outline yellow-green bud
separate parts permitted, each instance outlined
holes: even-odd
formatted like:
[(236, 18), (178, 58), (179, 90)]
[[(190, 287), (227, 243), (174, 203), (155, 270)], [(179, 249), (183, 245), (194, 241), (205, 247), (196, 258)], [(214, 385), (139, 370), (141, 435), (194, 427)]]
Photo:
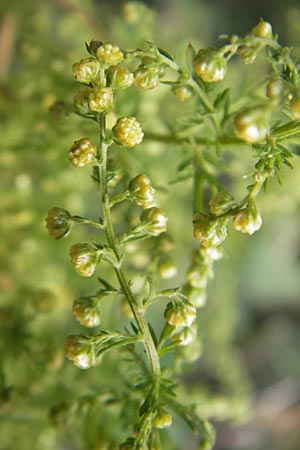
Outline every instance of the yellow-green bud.
[(100, 315), (98, 310), (92, 298), (86, 297), (81, 297), (74, 300), (73, 304), (72, 311), (77, 320), (85, 327), (94, 327), (100, 325)]
[(248, 65), (254, 63), (261, 48), (262, 47), (254, 45), (252, 46), (240, 46), (237, 51), (237, 54), (240, 58), (243, 63)]
[(194, 70), (197, 76), (198, 76), (205, 82), (217, 82), (221, 81), (225, 78), (227, 71), (227, 63), (224, 57), (218, 50), (212, 48), (208, 48), (199, 50), (194, 60)]
[(254, 109), (250, 110), (246, 110), (236, 115), (234, 119), (234, 124), (238, 137), (245, 141), (249, 143), (256, 143), (266, 138), (267, 132), (266, 117), (264, 111), (260, 109)]
[(255, 232), (261, 228), (262, 223), (262, 219), (260, 214), (253, 208), (249, 209), (245, 209), (240, 211), (236, 214), (235, 215), (233, 219), (233, 224), (234, 228), (238, 231), (252, 235)]
[(67, 210), (57, 207), (53, 207), (48, 211), (46, 219), (46, 225), (49, 234), (52, 238), (56, 239), (60, 239), (66, 236), (70, 231), (73, 223), (71, 216)]
[(224, 191), (220, 192), (219, 192), (210, 199), (209, 204), (210, 209), (212, 213), (217, 215), (225, 213), (235, 205), (234, 198), (228, 193)]
[(262, 20), (252, 29), (252, 34), (257, 37), (266, 38), (272, 38), (272, 27), (270, 23)]
[(144, 135), (140, 124), (135, 117), (122, 117), (124, 118), (119, 118), (116, 124), (112, 130), (119, 144), (131, 148), (141, 143), (143, 139)]
[(145, 90), (148, 90), (153, 89), (158, 85), (159, 81), (159, 69), (157, 66), (145, 65), (141, 65), (134, 71), (135, 85)]
[(79, 275), (84, 277), (88, 277), (92, 276), (96, 269), (98, 265), (99, 261), (99, 257), (96, 250), (89, 245), (84, 243), (73, 244), (70, 250), (70, 257), (76, 271)]
[(75, 141), (68, 153), (69, 159), (73, 166), (77, 168), (81, 168), (86, 166), (94, 162), (97, 151), (96, 152), (96, 147), (89, 138), (82, 138), (82, 139)]
[(89, 102), (89, 96), (92, 90), (89, 86), (85, 88), (80, 90), (73, 98), (73, 104), (74, 112), (80, 115), (86, 115), (90, 113)]
[(152, 208), (145, 209), (140, 216), (140, 220), (142, 224), (144, 224), (145, 231), (153, 236), (157, 236), (166, 231), (167, 227), (167, 221), (168, 219), (165, 214), (162, 210), (156, 207), (150, 207)]
[(97, 87), (93, 89), (92, 89), (90, 93), (89, 94), (88, 104), (91, 111), (100, 113), (101, 112), (107, 111), (112, 106), (113, 100), (113, 92), (111, 88), (107, 87)]
[(292, 118), (295, 120), (299, 120), (300, 118), (300, 98), (294, 98), (290, 103), (290, 111), (291, 109)]
[(187, 85), (181, 85), (177, 86), (174, 86), (172, 89), (173, 92), (179, 101), (182, 102), (188, 101), (189, 99), (193, 97), (194, 93), (191, 87)]
[(189, 285), (185, 285), (184, 289), (184, 293), (188, 298), (190, 303), (197, 308), (199, 308), (203, 307), (206, 303), (207, 299), (207, 292), (206, 288), (195, 288)]
[(154, 197), (155, 189), (151, 186), (151, 182), (149, 178), (144, 174), (140, 174), (134, 178), (130, 181), (128, 189), (130, 194), (130, 198), (137, 204), (146, 208), (150, 207), (154, 205)]
[(90, 57), (92, 58), (82, 59), (80, 62), (76, 63), (72, 66), (74, 78), (79, 82), (88, 84), (92, 82), (98, 75), (99, 71), (99, 63), (96, 58)]
[(172, 417), (169, 413), (162, 409), (160, 409), (157, 413), (154, 419), (153, 424), (156, 427), (154, 428), (163, 429), (169, 427), (172, 425)]
[(173, 277), (177, 275), (177, 267), (175, 263), (169, 259), (165, 258), (161, 259), (158, 264), (158, 268), (159, 276), (163, 279), (168, 279)]
[(212, 273), (210, 268), (208, 267), (204, 267), (200, 269), (199, 267), (195, 266), (191, 266), (187, 272), (186, 277), (187, 280), (190, 285), (194, 288), (204, 288), (207, 286), (208, 282), (209, 279), (212, 278)]
[(109, 85), (114, 88), (124, 89), (129, 87), (133, 84), (134, 80), (134, 76), (126, 67), (118, 66), (113, 66), (108, 70), (108, 75)]
[(123, 52), (121, 51), (119, 47), (114, 45), (110, 43), (105, 43), (98, 47), (96, 51), (96, 55), (99, 61), (103, 64), (109, 66), (114, 66), (118, 64), (123, 60), (124, 56)]
[(204, 247), (217, 247), (225, 240), (227, 235), (226, 218), (211, 218), (208, 214), (204, 213), (198, 213), (194, 215), (193, 226), (193, 233), (195, 238), (199, 240)]
[(196, 337), (197, 333), (196, 328), (192, 327), (184, 327), (184, 328), (177, 332), (172, 334), (172, 340), (177, 342), (177, 345), (182, 346), (186, 346), (192, 343)]
[(191, 305), (187, 303), (177, 303), (171, 302), (167, 304), (164, 316), (168, 324), (176, 328), (190, 326), (196, 318), (196, 309)]
[(271, 99), (276, 99), (280, 97), (283, 93), (284, 87), (282, 81), (279, 79), (271, 79), (268, 83), (267, 85), (266, 92), (267, 97)]
[(70, 335), (65, 340), (65, 348), (67, 356), (76, 366), (82, 369), (87, 369), (95, 365), (97, 361), (96, 357), (93, 343), (91, 339), (83, 335)]

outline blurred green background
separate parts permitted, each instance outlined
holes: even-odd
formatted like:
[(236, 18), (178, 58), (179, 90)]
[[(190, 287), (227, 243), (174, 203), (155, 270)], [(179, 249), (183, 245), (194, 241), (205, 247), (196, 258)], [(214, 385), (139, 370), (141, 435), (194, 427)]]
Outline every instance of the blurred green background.
[[(122, 441), (126, 424), (120, 422), (117, 407), (103, 408), (102, 404), (109, 389), (122, 390), (118, 355), (107, 358), (106, 364), (88, 372), (80, 371), (64, 358), (63, 340), (66, 335), (82, 330), (71, 314), (72, 299), (95, 287), (95, 280), (81, 280), (74, 272), (69, 261), (68, 253), (70, 244), (86, 240), (86, 231), (79, 229), (67, 240), (56, 242), (48, 237), (44, 224), (45, 213), (53, 206), (61, 206), (76, 214), (97, 217), (97, 198), (87, 168), (75, 174), (67, 159), (67, 151), (74, 140), (85, 135), (96, 136), (97, 131), (70, 112), (71, 99), (77, 88), (71, 73), (71, 64), (86, 56), (84, 42), (93, 38), (113, 41), (125, 48), (134, 48), (145, 39), (151, 39), (179, 58), (189, 41), (197, 47), (218, 44), (218, 35), (225, 33), (246, 34), (262, 17), (271, 22), (282, 44), (300, 46), (300, 9), (298, 1), (262, 1), (258, 2), (173, 0), (146, 2), (154, 11), (146, 13), (135, 23), (127, 23), (122, 14), (123, 2), (87, 0), (11, 0), (0, 4), (0, 161), (2, 197), (0, 204), (0, 292), (0, 450), (83, 450), (105, 450), (107, 441)], [(182, 378), (187, 387), (187, 397), (199, 399), (199, 413), (214, 419), (218, 430), (216, 450), (298, 450), (300, 443), (300, 217), (299, 160), (294, 158), (294, 171), (285, 170), (280, 187), (274, 180), (259, 202), (265, 224), (260, 232), (250, 238), (232, 232), (226, 244), (226, 256), (216, 267), (217, 275), (210, 288), (208, 303), (199, 320), (204, 348), (204, 355)], [(190, 225), (183, 222), (185, 214), (178, 215), (178, 208), (189, 207), (191, 188), (180, 185), (160, 197), (170, 217), (178, 243), (175, 258), (180, 267), (175, 285), (182, 283), (192, 245)], [(137, 109), (147, 125), (159, 129), (158, 112), (162, 109), (164, 116), (168, 116), (168, 97), (156, 92), (142, 100), (126, 98), (119, 100), (122, 111)], [(158, 184), (165, 176), (159, 145), (148, 143), (142, 156), (128, 161), (133, 170), (141, 170), (152, 157), (150, 171)], [(196, 441), (179, 420), (169, 433), (175, 449), (196, 450)], [(124, 320), (118, 304), (114, 303), (105, 309), (103, 323), (108, 327)], [(165, 158), (175, 167), (177, 154), (165, 147)], [(237, 173), (246, 173), (249, 162), (241, 160)], [(89, 396), (96, 392), (98, 396), (90, 409)], [(73, 403), (81, 395), (85, 395), (85, 401)], [(236, 180), (236, 189), (240, 189), (240, 180)], [(170, 105), (171, 118), (175, 112)]]

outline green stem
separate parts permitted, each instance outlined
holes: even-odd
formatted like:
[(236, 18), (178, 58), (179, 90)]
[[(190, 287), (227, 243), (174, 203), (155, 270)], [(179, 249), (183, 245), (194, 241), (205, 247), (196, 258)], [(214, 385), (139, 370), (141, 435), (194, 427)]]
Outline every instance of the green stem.
[[(209, 146), (216, 147), (217, 144), (230, 146), (235, 145), (241, 146), (242, 145), (248, 145), (240, 139), (234, 137), (220, 136), (216, 139), (203, 138), (193, 137), (193, 140), (196, 144)], [(149, 132), (146, 131), (144, 134), (144, 139), (150, 140), (167, 143), (171, 143), (181, 145), (184, 143), (190, 143), (190, 137), (183, 137), (179, 135), (173, 136), (175, 135), (171, 135)]]

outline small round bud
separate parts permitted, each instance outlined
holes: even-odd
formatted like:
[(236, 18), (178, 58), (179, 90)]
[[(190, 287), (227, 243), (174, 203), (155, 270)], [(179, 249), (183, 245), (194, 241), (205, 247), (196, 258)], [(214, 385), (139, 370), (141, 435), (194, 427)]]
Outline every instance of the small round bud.
[(194, 340), (197, 334), (196, 328), (192, 327), (184, 327), (183, 329), (178, 332), (174, 333), (172, 336), (172, 340), (177, 342), (177, 345), (182, 346), (186, 346), (192, 343)]
[(87, 87), (85, 88), (80, 90), (73, 98), (73, 104), (74, 112), (80, 115), (86, 115), (90, 114), (89, 101), (89, 96), (92, 90), (91, 88)]
[(186, 85), (180, 85), (178, 86), (174, 86), (172, 89), (173, 92), (179, 101), (182, 102), (188, 101), (189, 99), (193, 97), (194, 93), (191, 87), (190, 87)]
[(221, 81), (225, 78), (227, 71), (227, 63), (224, 57), (218, 50), (212, 48), (208, 48), (199, 50), (194, 60), (194, 70), (197, 76), (198, 76), (205, 82), (217, 82)]
[(252, 34), (257, 37), (266, 38), (272, 38), (272, 27), (270, 23), (262, 20), (252, 29)]
[(156, 207), (150, 207), (152, 208), (145, 209), (140, 216), (140, 220), (142, 224), (144, 224), (145, 231), (153, 236), (157, 236), (166, 231), (167, 227), (167, 221), (168, 219), (165, 214), (162, 210)]
[(129, 87), (133, 84), (134, 80), (134, 76), (126, 67), (118, 66), (113, 66), (109, 69), (108, 73), (108, 77), (109, 85), (114, 88), (118, 89), (124, 89)]
[(70, 335), (65, 340), (65, 348), (67, 356), (76, 366), (82, 369), (87, 369), (95, 365), (97, 361), (92, 340), (84, 335)]
[(86, 297), (81, 297), (74, 300), (73, 304), (72, 311), (77, 320), (85, 327), (94, 327), (100, 325), (100, 315), (96, 305), (92, 298)]
[(107, 87), (97, 87), (93, 89), (92, 89), (90, 93), (89, 94), (89, 98), (88, 103), (90, 110), (94, 112), (99, 113), (106, 111), (111, 108), (113, 101), (113, 92), (111, 88)]
[(124, 118), (119, 118), (116, 124), (112, 130), (119, 144), (131, 148), (141, 143), (143, 139), (144, 135), (140, 124), (135, 117), (122, 117)]
[(300, 98), (294, 98), (290, 103), (290, 111), (291, 109), (292, 118), (295, 120), (299, 120), (300, 118)]
[(199, 308), (203, 307), (206, 303), (207, 299), (207, 292), (206, 288), (195, 288), (189, 285), (185, 285), (184, 290), (184, 294), (188, 297), (189, 301), (195, 308)]
[(135, 85), (145, 90), (147, 90), (154, 89), (159, 83), (159, 69), (157, 66), (149, 65), (141, 65), (135, 70), (134, 75), (135, 81)]
[(243, 45), (238, 48), (237, 53), (243, 63), (247, 65), (254, 63), (257, 57), (260, 50), (260, 47), (255, 45), (251, 46), (245, 46)]
[(121, 51), (119, 47), (114, 45), (110, 43), (105, 43), (98, 47), (96, 51), (96, 55), (99, 61), (103, 64), (109, 66), (114, 66), (118, 64), (123, 60), (124, 56), (123, 52)]
[(238, 231), (252, 235), (255, 232), (261, 228), (262, 223), (262, 219), (260, 214), (253, 208), (249, 209), (246, 209), (242, 210), (236, 214), (235, 215), (233, 219), (233, 224), (234, 228)]
[(162, 409), (160, 409), (157, 413), (154, 419), (153, 424), (156, 427), (154, 428), (162, 429), (170, 427), (172, 424), (172, 417), (169, 413)]
[(81, 168), (93, 163), (96, 156), (96, 147), (89, 138), (82, 138), (82, 139), (75, 141), (68, 153), (69, 159), (72, 165), (77, 168)]
[(163, 258), (160, 262), (159, 260), (158, 268), (159, 276), (163, 279), (169, 279), (177, 275), (177, 267), (174, 262), (169, 259), (165, 258)]
[(176, 328), (190, 326), (196, 318), (196, 309), (191, 305), (187, 303), (177, 303), (171, 302), (167, 304), (167, 306), (164, 315), (166, 321), (170, 325)]
[(217, 215), (225, 213), (229, 210), (235, 205), (234, 198), (228, 193), (224, 191), (220, 192), (219, 192), (210, 199), (209, 204), (210, 209), (212, 213)]
[(75, 79), (79, 82), (88, 84), (92, 82), (97, 76), (99, 72), (99, 63), (96, 58), (90, 57), (92, 58), (82, 59), (80, 62), (73, 64), (72, 68), (73, 70), (73, 75)]
[(79, 275), (84, 277), (88, 277), (92, 276), (95, 271), (97, 267), (99, 262), (99, 258), (96, 250), (94, 250), (89, 244), (84, 243), (73, 244), (70, 250), (70, 257), (76, 271)]
[(207, 286), (208, 282), (209, 279), (212, 278), (212, 274), (210, 269), (209, 267), (200, 269), (199, 267), (195, 266), (191, 266), (187, 272), (186, 277), (187, 280), (190, 286), (194, 288), (204, 288)]
[(198, 213), (194, 215), (193, 226), (193, 233), (195, 238), (199, 240), (204, 247), (216, 247), (220, 245), (226, 239), (227, 233), (227, 218), (211, 218), (208, 214), (204, 213)]
[(266, 89), (266, 94), (268, 98), (272, 99), (276, 99), (280, 97), (283, 93), (283, 84), (281, 80), (279, 79), (271, 79), (268, 83)]
[(239, 138), (249, 143), (256, 143), (266, 138), (267, 133), (266, 116), (262, 110), (254, 109), (256, 110), (247, 110), (240, 113), (235, 116), (234, 121), (234, 125)]
[(149, 178), (144, 174), (140, 174), (134, 178), (130, 181), (128, 189), (130, 194), (130, 198), (137, 204), (146, 208), (150, 207), (154, 205), (154, 197), (155, 189), (151, 186), (151, 182)]
[(66, 236), (70, 231), (73, 223), (71, 216), (67, 210), (57, 207), (52, 207), (48, 212), (46, 219), (46, 226), (48, 230), (49, 235), (55, 239), (60, 239)]

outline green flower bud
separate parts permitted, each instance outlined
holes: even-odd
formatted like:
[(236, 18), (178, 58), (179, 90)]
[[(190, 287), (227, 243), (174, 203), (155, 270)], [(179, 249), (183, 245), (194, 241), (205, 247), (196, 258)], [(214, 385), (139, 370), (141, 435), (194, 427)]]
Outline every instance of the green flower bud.
[(300, 98), (294, 98), (290, 103), (290, 107), (292, 118), (295, 120), (299, 120), (300, 118)]
[(214, 214), (218, 215), (226, 213), (229, 210), (235, 205), (234, 198), (228, 193), (224, 191), (218, 193), (211, 198), (209, 202), (210, 211)]
[(112, 130), (119, 144), (131, 148), (141, 143), (143, 139), (144, 135), (140, 124), (135, 117), (122, 117), (124, 118), (119, 118), (116, 124)]
[(92, 89), (89, 94), (88, 103), (90, 110), (94, 112), (99, 113), (106, 111), (112, 106), (113, 102), (113, 92), (111, 88), (107, 87), (97, 87), (93, 89)]
[(155, 65), (141, 65), (135, 70), (134, 75), (135, 81), (135, 85), (145, 90), (147, 90), (154, 89), (159, 83), (159, 69), (160, 68)]
[(84, 243), (73, 244), (70, 250), (70, 257), (76, 271), (79, 275), (84, 277), (88, 277), (92, 276), (96, 269), (99, 263), (99, 257), (96, 250), (89, 245)]
[(167, 227), (167, 217), (163, 211), (156, 207), (150, 207), (152, 208), (145, 209), (142, 213), (140, 217), (140, 221), (144, 226), (145, 231), (153, 236), (157, 236), (166, 231)]
[(256, 143), (266, 138), (267, 132), (267, 124), (266, 126), (267, 119), (265, 113), (262, 109), (256, 109), (246, 110), (236, 115), (234, 119), (234, 125), (239, 138), (249, 143)]
[(170, 325), (176, 328), (183, 327), (187, 327), (192, 324), (196, 317), (196, 309), (191, 305), (187, 303), (179, 302), (169, 302), (166, 307), (164, 315), (166, 321)]
[(240, 58), (243, 63), (247, 65), (254, 63), (256, 59), (261, 48), (262, 47), (254, 45), (252, 46), (240, 46), (237, 51), (237, 54)]
[(204, 247), (216, 247), (220, 245), (226, 238), (227, 234), (227, 225), (226, 227), (227, 219), (225, 218), (219, 218), (221, 219), (211, 218), (207, 213), (198, 213), (194, 215), (193, 226), (193, 233), (195, 238), (199, 240)]
[(189, 99), (193, 97), (194, 93), (191, 87), (187, 85), (181, 85), (177, 86), (174, 86), (172, 89), (173, 92), (179, 101), (182, 102), (188, 101)]
[(272, 38), (272, 27), (270, 23), (262, 20), (252, 29), (252, 34), (257, 37), (266, 38)]
[(207, 292), (206, 288), (195, 288), (190, 285), (185, 285), (183, 293), (186, 295), (189, 301), (195, 308), (199, 308), (203, 307), (206, 303), (207, 299)]
[(89, 138), (82, 138), (82, 139), (75, 141), (68, 153), (69, 159), (73, 166), (77, 168), (81, 168), (86, 166), (94, 162), (97, 152), (96, 147)]
[(168, 279), (173, 277), (177, 275), (177, 267), (174, 262), (169, 259), (165, 258), (161, 259), (158, 264), (158, 268), (159, 276), (163, 279)]
[(129, 87), (133, 84), (134, 80), (134, 76), (126, 67), (118, 66), (111, 66), (108, 72), (108, 77), (109, 85), (114, 88), (124, 89)]
[(97, 364), (97, 360), (94, 347), (92, 338), (87, 337), (83, 335), (69, 335), (65, 340), (65, 348), (67, 356), (76, 366), (82, 369), (87, 369)]
[(110, 43), (105, 43), (98, 47), (96, 51), (96, 55), (99, 61), (103, 64), (109, 66), (114, 66), (118, 64), (123, 60), (124, 56), (123, 52), (121, 51), (119, 47), (114, 45)]
[(245, 233), (252, 235), (261, 228), (262, 223), (262, 219), (260, 215), (255, 208), (247, 208), (249, 209), (244, 209), (240, 211), (234, 216), (233, 221), (233, 225), (236, 230)]
[(140, 174), (134, 178), (130, 181), (128, 189), (130, 194), (130, 198), (137, 204), (146, 208), (150, 207), (154, 205), (154, 197), (155, 189), (151, 186), (151, 182), (149, 178), (144, 174)]
[(162, 409), (159, 409), (154, 419), (153, 424), (156, 427), (154, 428), (162, 429), (170, 427), (172, 424), (172, 417), (169, 413)]
[(205, 82), (217, 82), (221, 81), (225, 78), (227, 71), (227, 63), (222, 53), (214, 48), (200, 49), (194, 60), (194, 70), (197, 76), (198, 76)]
[(89, 297), (81, 297), (74, 300), (73, 305), (72, 311), (77, 320), (85, 327), (94, 327), (100, 325), (100, 315), (94, 300)]
[(57, 207), (53, 207), (48, 211), (46, 219), (46, 226), (48, 230), (49, 235), (55, 239), (60, 239), (66, 236), (70, 231), (73, 223), (72, 221), (72, 217), (69, 212), (64, 209)]
[(85, 88), (80, 90), (73, 98), (73, 106), (74, 112), (80, 115), (86, 115), (90, 114), (89, 101), (89, 96), (92, 90), (91, 88), (87, 87)]
[(209, 267), (203, 267), (191, 266), (187, 272), (186, 277), (187, 280), (190, 285), (194, 288), (204, 288), (207, 286), (209, 279), (213, 278), (213, 273), (211, 268)]
[(98, 75), (100, 66), (99, 67), (99, 63), (96, 58), (90, 57), (92, 58), (83, 59), (79, 62), (74, 64), (72, 66), (74, 78), (79, 82), (88, 84), (92, 82)]
[(185, 327), (178, 332), (172, 334), (172, 339), (175, 343), (175, 340), (179, 346), (186, 346), (192, 343), (196, 337), (197, 333), (197, 332), (196, 328), (192, 327)]
[(279, 79), (271, 79), (268, 83), (267, 85), (266, 92), (267, 97), (271, 99), (276, 99), (281, 97), (283, 93), (284, 89), (284, 87), (282, 81)]

